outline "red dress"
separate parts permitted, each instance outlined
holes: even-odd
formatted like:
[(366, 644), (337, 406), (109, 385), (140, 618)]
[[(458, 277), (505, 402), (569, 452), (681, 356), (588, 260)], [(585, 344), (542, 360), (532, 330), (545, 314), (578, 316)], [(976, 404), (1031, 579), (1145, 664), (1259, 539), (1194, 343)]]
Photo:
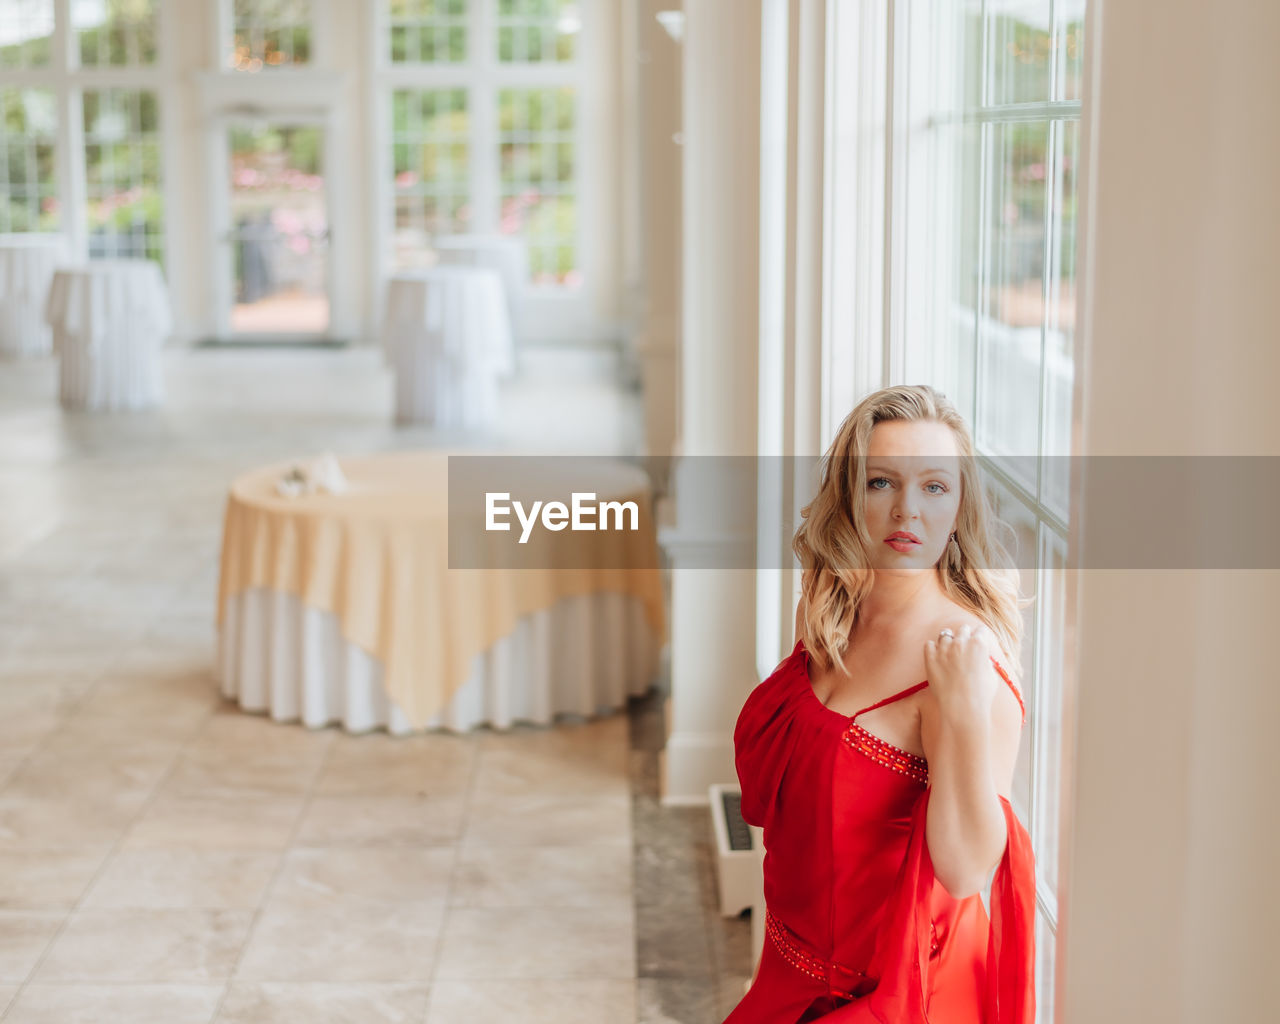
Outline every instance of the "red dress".
[[(1029, 837), (1006, 799), (1001, 797), (1009, 839), (991, 885), (990, 921), (979, 893), (957, 901), (935, 878), (925, 839), (925, 815), (930, 792), (926, 760), (881, 740), (855, 722), (861, 714), (907, 696), (929, 684), (925, 681), (847, 717), (827, 708), (814, 693), (808, 675), (809, 654), (799, 641), (790, 656), (748, 696), (735, 729), (736, 764), (741, 786), (743, 818), (764, 828), (766, 939), (756, 981), (723, 1024), (792, 1024), (819, 1019), (830, 1024), (1033, 1024), (1035, 1016), (1034, 967), (1035, 867)], [(993, 657), (994, 666), (1023, 704), (1016, 687)]]

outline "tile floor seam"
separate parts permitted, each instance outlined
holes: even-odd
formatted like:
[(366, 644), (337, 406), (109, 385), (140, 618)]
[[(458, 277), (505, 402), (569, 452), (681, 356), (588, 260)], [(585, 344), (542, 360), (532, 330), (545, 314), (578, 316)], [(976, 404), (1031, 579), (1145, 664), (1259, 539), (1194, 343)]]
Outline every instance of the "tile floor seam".
[(481, 742), (471, 736), (467, 736), (472, 750), (472, 761), (459, 827), (453, 843), (453, 861), (446, 890), (443, 910), (427, 983), (427, 997), (421, 1024), (430, 1024), (438, 971), (449, 921), (453, 908), (453, 896), (459, 873), (464, 838), (472, 811), (476, 781), (480, 768), (483, 750)]
[[(263, 890), (237, 954), (229, 972), (222, 993), (207, 1024), (217, 1024), (226, 1001), (236, 980), (236, 976), (259, 923), (264, 909), (284, 869), (289, 853), (294, 847), (318, 783), (332, 754), (334, 738), (330, 737), (316, 770), (307, 787), (287, 840), (281, 848), (275, 871)], [(300, 721), (295, 723), (273, 723), (283, 727), (293, 725), (307, 729)], [(264, 715), (259, 715), (263, 720), (272, 721)]]
[[(199, 728), (194, 728), (192, 732), (174, 752), (166, 769), (157, 780), (151, 791), (116, 837), (96, 871), (82, 889), (74, 904), (67, 910), (59, 927), (46, 943), (44, 948), (25, 978), (13, 995), (3, 1016), (7, 1017), (36, 975), (58, 941), (62, 936), (72, 918), (82, 907), (83, 902), (114, 859), (125, 837), (155, 799), (182, 756), (185, 746), (207, 727), (212, 717), (211, 712)], [(65, 723), (42, 740), (41, 746), (65, 727)], [(88, 695), (91, 686), (80, 699)]]
[(80, 705), (84, 703), (98, 684), (125, 659), (129, 649), (127, 644), (117, 652), (114, 660), (108, 659), (89, 679), (82, 691), (72, 701), (58, 725), (41, 737), (39, 741), (25, 753), (12, 770), (8, 779), (0, 781), (0, 793), (19, 772), (31, 757), (41, 751), (50, 740), (65, 729), (67, 725), (76, 715)]

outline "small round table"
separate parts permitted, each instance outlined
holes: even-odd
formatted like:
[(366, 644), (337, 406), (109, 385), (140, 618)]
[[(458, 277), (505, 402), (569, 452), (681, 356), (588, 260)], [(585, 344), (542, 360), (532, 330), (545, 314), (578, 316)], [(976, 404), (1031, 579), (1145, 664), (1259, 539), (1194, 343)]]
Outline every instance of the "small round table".
[(418, 422), (443, 427), (489, 427), (498, 416), (498, 379), (514, 372), (515, 364), (511, 329), (501, 278), (493, 269), (464, 266), (439, 266), (395, 275), (389, 280), (383, 328), (383, 348), (395, 375), (396, 419), (399, 423)]
[(640, 507), (639, 528), (619, 544), (609, 565), (511, 570), (450, 568), (450, 528), (463, 525), (456, 509), (451, 520), (449, 457), (443, 453), (414, 451), (339, 458), (347, 491), (283, 497), (275, 485), (293, 464), (283, 463), (251, 471), (232, 482), (225, 510), (218, 603), (218, 667), (222, 693), (245, 709), (316, 728), (336, 720), (353, 733), (381, 727), (396, 735), (437, 727), (460, 731), (485, 723), (501, 729), (521, 720), (549, 725), (560, 714), (591, 716), (619, 708), (652, 685), (665, 632), (665, 607), (647, 473), (633, 465), (610, 460), (501, 459), (503, 478), (517, 495), (530, 488), (590, 487), (603, 499), (635, 500)]
[(155, 262), (139, 259), (94, 260), (83, 266), (56, 270), (50, 286), (45, 307), (45, 319), (53, 330), (53, 348), (60, 361), (60, 401), (65, 408), (101, 411), (148, 408), (163, 402), (162, 347), (171, 329), (171, 314), (164, 278)]
[(0, 355), (8, 357), (23, 357), (45, 355), (51, 351), (51, 334), (44, 320), (45, 300), (55, 268), (67, 262), (68, 246), (62, 234), (0, 234)]
[(494, 234), (458, 234), (438, 236), (431, 243), (441, 265), (458, 265), (487, 267), (498, 272), (503, 282), (513, 334), (518, 335), (520, 322), (523, 316), (524, 298), (529, 276), (529, 261), (527, 244), (521, 236)]

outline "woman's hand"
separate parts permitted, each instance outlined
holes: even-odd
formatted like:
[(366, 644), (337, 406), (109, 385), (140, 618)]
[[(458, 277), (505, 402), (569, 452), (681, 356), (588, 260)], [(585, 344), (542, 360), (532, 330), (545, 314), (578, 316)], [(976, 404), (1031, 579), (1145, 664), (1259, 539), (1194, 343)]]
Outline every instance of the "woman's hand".
[(995, 635), (989, 627), (966, 624), (955, 629), (955, 637), (942, 636), (926, 642), (924, 649), (925, 663), (929, 688), (942, 716), (952, 722), (989, 722), (999, 677), (990, 661), (990, 652), (996, 645)]

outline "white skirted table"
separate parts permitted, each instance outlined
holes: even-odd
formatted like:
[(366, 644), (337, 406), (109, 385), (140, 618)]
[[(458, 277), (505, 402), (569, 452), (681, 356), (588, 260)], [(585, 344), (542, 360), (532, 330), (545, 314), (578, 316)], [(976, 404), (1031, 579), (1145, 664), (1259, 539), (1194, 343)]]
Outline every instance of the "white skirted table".
[(155, 262), (138, 259), (94, 260), (81, 267), (57, 269), (50, 285), (44, 315), (53, 332), (53, 348), (60, 361), (60, 401), (66, 408), (99, 411), (142, 409), (160, 404), (164, 397), (162, 349), (172, 326), (170, 307), (163, 276)]
[(458, 265), (486, 267), (499, 272), (507, 300), (513, 335), (518, 336), (524, 308), (523, 301), (529, 276), (529, 262), (527, 245), (523, 237), (497, 234), (457, 234), (436, 237), (431, 243), (441, 265)]
[(389, 280), (383, 331), (385, 355), (395, 374), (396, 422), (420, 422), (442, 427), (476, 428), (491, 425), (498, 415), (499, 379), (514, 372), (514, 348), (501, 279), (496, 271), (483, 267), (441, 266), (395, 275)]
[[(579, 480), (585, 471), (599, 497), (638, 502), (640, 528), (620, 539), (608, 566), (508, 569), (450, 568), (449, 457), (440, 452), (397, 452), (339, 459), (347, 491), (283, 496), (276, 486), (290, 464), (263, 467), (232, 482), (225, 513), (218, 601), (218, 674), (222, 693), (243, 708), (316, 728), (335, 721), (354, 733), (381, 727), (396, 735), (436, 728), (464, 731), (482, 723), (504, 729), (519, 721), (548, 724), (561, 714), (589, 716), (613, 711), (652, 686), (665, 633), (665, 614), (648, 477), (641, 469), (609, 459), (570, 460)], [(542, 487), (556, 486), (557, 470), (540, 459), (528, 469)], [(512, 490), (518, 494), (532, 481), (516, 479)]]
[(45, 355), (51, 351), (51, 333), (44, 319), (46, 297), (55, 268), (67, 262), (69, 251), (65, 237), (57, 234), (32, 233), (28, 234), (0, 234), (0, 355), (7, 357), (23, 357)]

